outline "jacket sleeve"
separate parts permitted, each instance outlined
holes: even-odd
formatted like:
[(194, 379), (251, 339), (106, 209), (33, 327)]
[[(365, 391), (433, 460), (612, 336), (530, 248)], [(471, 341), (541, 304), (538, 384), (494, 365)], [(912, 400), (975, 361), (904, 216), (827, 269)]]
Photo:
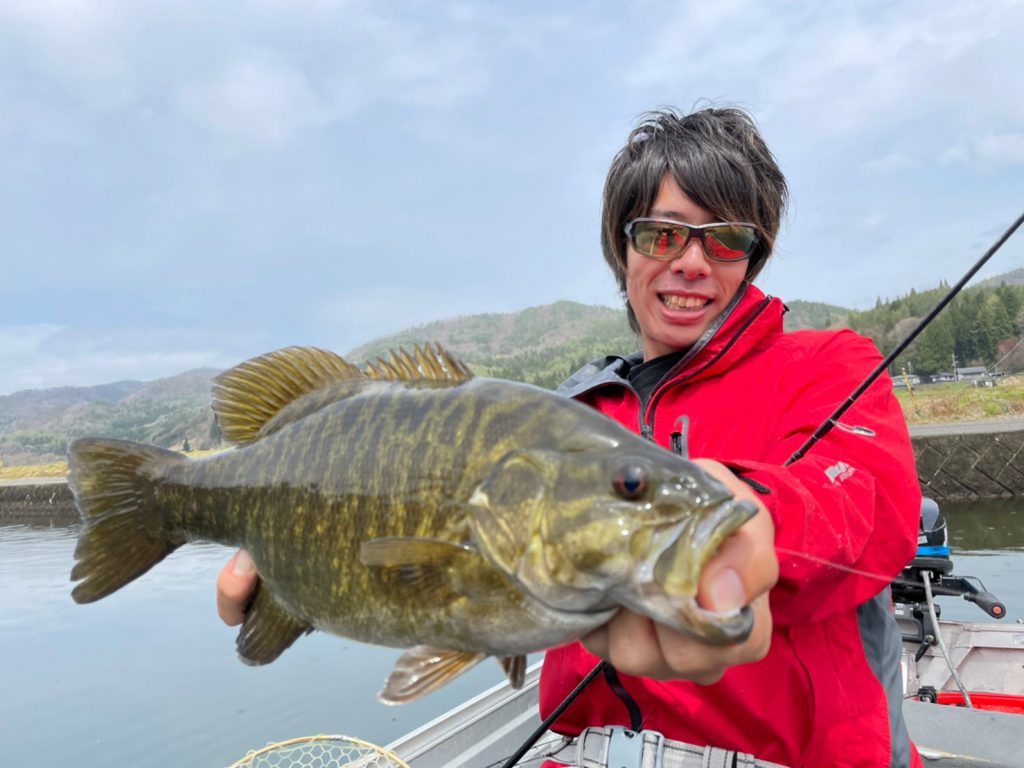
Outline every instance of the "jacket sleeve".
[(857, 606), (879, 593), (915, 555), (921, 502), (913, 451), (902, 411), (893, 391), (890, 378), (884, 374), (863, 393), (834, 428), (800, 459), (786, 467), (785, 462), (881, 361), (881, 355), (870, 340), (848, 331), (830, 335), (809, 360), (795, 361), (792, 370), (778, 372), (785, 382), (780, 388), (779, 416), (773, 442), (759, 460), (729, 461), (735, 471), (771, 489), (762, 497), (775, 522), (780, 577), (770, 596), (775, 621), (781, 624), (808, 623)]

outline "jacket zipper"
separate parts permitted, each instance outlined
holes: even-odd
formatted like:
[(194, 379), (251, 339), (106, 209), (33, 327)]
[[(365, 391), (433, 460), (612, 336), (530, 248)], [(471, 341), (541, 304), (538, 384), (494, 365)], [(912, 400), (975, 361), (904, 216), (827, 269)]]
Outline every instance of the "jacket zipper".
[(680, 378), (672, 379), (676, 372), (670, 371), (666, 378), (668, 383), (658, 388), (645, 400), (641, 400), (638, 415), (641, 437), (654, 442), (654, 413), (657, 403), (667, 391), (692, 379), (719, 359), (734, 346), (738, 340), (768, 306), (772, 300), (772, 296), (766, 296), (760, 304), (718, 353), (699, 368)]

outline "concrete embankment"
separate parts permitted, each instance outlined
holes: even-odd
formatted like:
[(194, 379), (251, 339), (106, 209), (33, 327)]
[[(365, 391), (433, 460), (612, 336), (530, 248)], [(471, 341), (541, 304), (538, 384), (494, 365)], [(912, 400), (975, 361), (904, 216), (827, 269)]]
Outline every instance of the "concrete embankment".
[(45, 478), (33, 480), (0, 481), (0, 520), (7, 522), (31, 522), (35, 520), (66, 517), (77, 518), (77, 513), (73, 505), (72, 495), (64, 478)]
[[(1024, 498), (1024, 419), (923, 425), (910, 428), (922, 492), (938, 500), (961, 500), (1003, 498)], [(68, 517), (77, 517), (70, 492), (63, 477), (0, 482), (0, 518), (6, 522)]]
[(910, 428), (922, 493), (938, 500), (946, 499), (961, 500), (1000, 498), (1024, 498), (1024, 419), (922, 425)]

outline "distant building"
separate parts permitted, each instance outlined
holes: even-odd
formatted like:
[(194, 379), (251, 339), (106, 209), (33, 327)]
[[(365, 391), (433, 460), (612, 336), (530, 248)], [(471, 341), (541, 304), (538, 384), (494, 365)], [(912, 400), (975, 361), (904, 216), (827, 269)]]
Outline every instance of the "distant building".
[(987, 368), (983, 366), (977, 366), (975, 367), (959, 367), (955, 369), (955, 377), (957, 381), (971, 381), (986, 378), (991, 378), (988, 373)]
[(931, 375), (931, 382), (935, 383), (940, 382), (951, 382), (956, 381), (956, 377), (954, 373), (946, 372), (939, 372)]

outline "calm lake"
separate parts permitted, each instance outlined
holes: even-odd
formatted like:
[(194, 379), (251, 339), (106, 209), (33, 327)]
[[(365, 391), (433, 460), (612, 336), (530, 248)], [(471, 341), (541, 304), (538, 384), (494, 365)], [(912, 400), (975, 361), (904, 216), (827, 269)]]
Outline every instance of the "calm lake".
[[(495, 663), (489, 661), (446, 688), (413, 704), (387, 708), (375, 696), (399, 653), (316, 633), (301, 639), (270, 666), (251, 669), (237, 660), (234, 649), (235, 630), (221, 625), (213, 607), (215, 577), (231, 551), (214, 545), (190, 545), (180, 550), (136, 582), (97, 604), (79, 606), (71, 601), (69, 576), (76, 529), (67, 519), (47, 525), (0, 525), (0, 765), (76, 767), (226, 766), (266, 743), (317, 733), (345, 733), (384, 745), (503, 678)], [(1024, 621), (1024, 501), (944, 506), (958, 574), (978, 576), (1008, 607), (1006, 622)], [(943, 617), (982, 621), (989, 619), (977, 608), (957, 598), (941, 598)]]

